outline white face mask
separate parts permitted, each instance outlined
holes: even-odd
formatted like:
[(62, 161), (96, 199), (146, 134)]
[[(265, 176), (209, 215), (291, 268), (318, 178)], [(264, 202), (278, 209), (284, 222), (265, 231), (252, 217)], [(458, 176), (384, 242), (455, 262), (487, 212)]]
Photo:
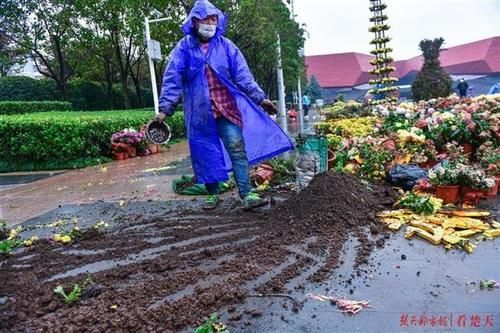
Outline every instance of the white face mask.
[(201, 37), (206, 39), (210, 39), (211, 38), (215, 35), (217, 27), (216, 25), (204, 24), (200, 23), (199, 25), (198, 32)]

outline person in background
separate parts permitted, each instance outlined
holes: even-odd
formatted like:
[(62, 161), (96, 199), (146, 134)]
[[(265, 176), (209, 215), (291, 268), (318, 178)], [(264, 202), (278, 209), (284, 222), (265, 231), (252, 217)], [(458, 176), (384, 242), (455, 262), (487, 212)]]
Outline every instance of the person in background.
[(302, 97), (302, 105), (304, 113), (304, 117), (307, 121), (308, 119), (308, 115), (311, 103), (311, 101), (308, 95), (306, 94), (305, 93)]
[(462, 78), (457, 85), (457, 89), (461, 98), (465, 98), (467, 96), (467, 92), (469, 87), (468, 83), (466, 82), (464, 78)]
[(249, 178), (249, 166), (271, 158), (293, 148), (292, 142), (276, 123), (264, 111), (275, 114), (276, 108), (255, 81), (241, 52), (235, 44), (223, 36), (226, 28), (226, 16), (210, 2), (205, 0), (197, 0), (182, 27), (185, 37), (180, 40), (170, 55), (170, 59), (164, 74), (159, 102), (160, 110), (156, 121), (163, 122), (166, 116), (172, 115), (182, 96), (185, 122), (191, 155), (191, 160), (196, 182), (205, 185), (209, 195), (205, 200), (204, 209), (214, 209), (219, 202), (219, 183), (228, 180), (228, 172), (233, 172), (244, 207), (250, 209), (261, 205), (264, 201), (252, 189)]
[(490, 95), (491, 95), (495, 94), (500, 93), (500, 83), (497, 83), (493, 85), (490, 89), (488, 93)]

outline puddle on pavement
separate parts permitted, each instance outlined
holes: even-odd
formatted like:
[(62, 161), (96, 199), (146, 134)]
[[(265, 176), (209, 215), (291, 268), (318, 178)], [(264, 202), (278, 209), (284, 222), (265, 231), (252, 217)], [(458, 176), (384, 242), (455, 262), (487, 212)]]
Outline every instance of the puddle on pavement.
[(30, 255), (24, 256), (17, 259), (17, 260), (22, 261), (30, 260), (31, 259), (37, 256), (37, 254), (32, 254)]
[(145, 239), (146, 242), (152, 244), (156, 244), (162, 242), (162, 241), (167, 240), (173, 239), (176, 237), (153, 237)]
[(251, 226), (255, 224), (254, 222), (249, 222), (235, 223), (231, 222), (231, 223), (215, 225), (205, 226), (206, 227), (197, 228), (196, 231), (202, 231), (207, 230), (218, 229), (226, 227), (232, 227), (237, 226), (241, 227), (246, 226), (246, 225)]
[(296, 263), (297, 262), (296, 255), (287, 256), (285, 261), (280, 264), (272, 269), (272, 270), (261, 275), (255, 279), (245, 283), (244, 288), (248, 290), (253, 290), (257, 287), (261, 285), (265, 284), (278, 275), (284, 270), (288, 267)]
[[(118, 232), (123, 233), (131, 231), (138, 231), (149, 228), (150, 227), (156, 226), (156, 223), (149, 223), (147, 224), (143, 224), (130, 226), (120, 230), (120, 231)], [(150, 231), (153, 232), (155, 231)]]
[(89, 256), (101, 254), (114, 250), (116, 248), (107, 248), (109, 249), (97, 250), (84, 249), (80, 250), (76, 249), (68, 250), (61, 252), (62, 254), (78, 256)]
[(44, 179), (64, 173), (65, 172), (57, 171), (56, 172), (36, 173), (31, 173), (19, 175), (8, 175), (8, 174), (0, 176), (0, 186), (15, 185), (27, 184), (36, 181)]
[(185, 252), (180, 254), (180, 256), (186, 256), (200, 253), (208, 250), (208, 251), (217, 249), (222, 248), (228, 246), (236, 247), (237, 246), (253, 242), (259, 238), (255, 236), (249, 238), (240, 240), (235, 242), (221, 244), (202, 248), (196, 250)]

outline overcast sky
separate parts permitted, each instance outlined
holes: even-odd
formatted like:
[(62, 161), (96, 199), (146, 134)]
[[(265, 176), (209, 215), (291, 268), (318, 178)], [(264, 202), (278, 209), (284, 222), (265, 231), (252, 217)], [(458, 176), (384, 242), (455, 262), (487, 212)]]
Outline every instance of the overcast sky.
[[(418, 47), (419, 41), (425, 38), (443, 37), (445, 41), (445, 47), (449, 47), (494, 36), (500, 36), (500, 0), (384, 0), (388, 6), (386, 10), (391, 28), (388, 35), (393, 38), (390, 46), (394, 48), (394, 58), (399, 59), (405, 59), (420, 54)], [(305, 44), (305, 55), (313, 55), (357, 51), (367, 54), (371, 48), (369, 42), (373, 34), (368, 32), (370, 12), (369, 8), (369, 0), (295, 0), (295, 12), (300, 23), (306, 23), (309, 36)]]

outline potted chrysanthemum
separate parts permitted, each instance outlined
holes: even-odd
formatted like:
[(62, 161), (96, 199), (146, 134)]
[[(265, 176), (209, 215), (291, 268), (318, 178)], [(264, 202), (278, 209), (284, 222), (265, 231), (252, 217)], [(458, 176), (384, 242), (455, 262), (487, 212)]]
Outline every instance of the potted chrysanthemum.
[(460, 195), (460, 185), (458, 179), (458, 168), (456, 164), (445, 161), (439, 165), (429, 170), (428, 174), (430, 183), (435, 187), (436, 191), (436, 196), (444, 201), (442, 202), (446, 204), (450, 203), (454, 204), (458, 202)]

